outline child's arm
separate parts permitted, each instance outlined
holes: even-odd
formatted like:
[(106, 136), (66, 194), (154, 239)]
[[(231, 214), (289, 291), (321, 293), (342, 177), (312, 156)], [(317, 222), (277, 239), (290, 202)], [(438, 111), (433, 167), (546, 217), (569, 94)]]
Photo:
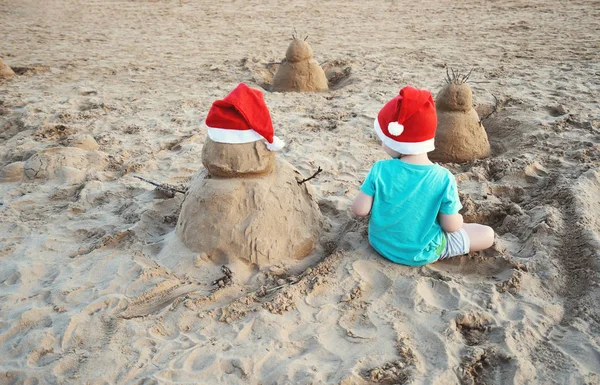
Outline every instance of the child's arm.
[(373, 201), (373, 197), (368, 195), (361, 191), (360, 191), (358, 196), (355, 199), (352, 206), (353, 213), (358, 216), (364, 216), (368, 215), (371, 210), (372, 205)]
[(375, 193), (376, 186), (375, 181), (377, 179), (378, 171), (378, 163), (375, 163), (369, 172), (363, 183), (360, 188), (359, 194), (355, 199), (352, 206), (352, 210), (355, 215), (360, 216), (367, 216), (371, 211)]
[(438, 221), (443, 230), (449, 233), (459, 231), (463, 226), (463, 218), (459, 211), (462, 207), (459, 196), (455, 178), (448, 170), (449, 180), (444, 194), (443, 195), (440, 210), (438, 214)]
[(454, 232), (458, 230), (463, 227), (463, 218), (461, 214), (444, 214), (440, 212), (438, 215), (438, 218), (440, 225), (444, 231), (449, 232)]

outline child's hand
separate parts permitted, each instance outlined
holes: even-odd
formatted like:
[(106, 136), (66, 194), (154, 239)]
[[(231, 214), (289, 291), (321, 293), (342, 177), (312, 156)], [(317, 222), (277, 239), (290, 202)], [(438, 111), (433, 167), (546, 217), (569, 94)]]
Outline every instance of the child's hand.
[(373, 201), (373, 197), (368, 195), (361, 191), (354, 201), (352, 206), (352, 210), (355, 215), (360, 216), (365, 216), (370, 213)]

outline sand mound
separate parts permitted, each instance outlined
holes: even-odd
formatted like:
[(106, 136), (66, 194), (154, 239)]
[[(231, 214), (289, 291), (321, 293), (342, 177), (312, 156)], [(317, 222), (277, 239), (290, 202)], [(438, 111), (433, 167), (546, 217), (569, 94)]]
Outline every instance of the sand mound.
[(15, 76), (15, 72), (7, 65), (3, 62), (2, 58), (0, 58), (0, 79), (7, 79), (11, 78)]
[(290, 44), (286, 53), (286, 58), (279, 67), (273, 79), (273, 91), (286, 92), (303, 92), (328, 91), (328, 83), (324, 72), (317, 61), (312, 57), (313, 53), (312, 49), (308, 43), (300, 39), (294, 38)]
[(237, 259), (262, 266), (302, 258), (308, 255), (315, 246), (322, 224), (322, 217), (310, 186), (306, 184), (299, 185), (297, 181), (302, 176), (288, 163), (279, 159), (273, 172), (260, 178), (245, 178), (223, 179), (207, 177), (206, 172), (202, 172), (193, 179), (183, 204), (177, 227), (177, 233), (188, 248), (199, 253), (204, 253), (216, 263), (228, 263)]
[[(108, 161), (106, 154), (96, 151), (88, 151), (73, 147), (59, 147), (57, 148), (50, 148), (39, 151), (29, 158), (24, 164), (24, 176), (28, 179), (50, 179), (57, 178), (66, 183), (78, 183), (84, 180), (86, 176), (86, 172), (101, 170), (107, 165)], [(14, 165), (8, 165), (3, 170), (3, 175), (7, 167), (11, 170), (10, 174), (12, 179), (16, 178), (13, 172), (19, 168)]]
[(99, 149), (99, 146), (93, 136), (85, 134), (77, 134), (67, 138), (66, 143), (69, 147), (75, 147), (84, 150), (94, 151)]
[(24, 168), (25, 162), (20, 161), (11, 163), (3, 167), (0, 171), (0, 182), (4, 183), (7, 182), (17, 182), (22, 180), (24, 175)]
[(472, 91), (468, 83), (452, 80), (436, 95), (436, 104), (438, 123), (436, 137), (436, 150), (431, 153), (432, 160), (444, 162), (465, 162), (490, 156), (490, 145), (484, 128), (479, 122), (479, 117), (472, 105)]
[(247, 177), (254, 176), (271, 172), (275, 165), (275, 154), (267, 149), (266, 145), (263, 140), (256, 141), (251, 143), (233, 144), (227, 144), (215, 142), (207, 138), (202, 151), (202, 163), (208, 170), (209, 174), (213, 176), (229, 178), (234, 177)]

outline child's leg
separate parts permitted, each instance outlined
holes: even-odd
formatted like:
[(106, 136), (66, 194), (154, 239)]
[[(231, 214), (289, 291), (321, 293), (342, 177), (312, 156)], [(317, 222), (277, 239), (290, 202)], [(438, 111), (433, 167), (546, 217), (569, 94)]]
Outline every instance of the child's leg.
[(466, 223), (462, 226), (469, 236), (470, 243), (470, 247), (469, 252), (481, 251), (491, 247), (494, 241), (494, 230), (490, 227), (485, 225), (470, 223)]
[(462, 228), (455, 232), (451, 233), (445, 233), (447, 242), (445, 248), (440, 255), (439, 260), (445, 259), (466, 254), (472, 252), (484, 250), (492, 246), (494, 239), (494, 232), (492, 228), (484, 225), (469, 223), (465, 223)]

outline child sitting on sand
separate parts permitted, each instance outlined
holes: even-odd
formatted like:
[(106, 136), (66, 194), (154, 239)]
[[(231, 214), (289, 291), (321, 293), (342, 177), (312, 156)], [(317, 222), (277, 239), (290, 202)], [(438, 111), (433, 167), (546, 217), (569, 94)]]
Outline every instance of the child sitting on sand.
[(434, 139), (437, 122), (435, 107), (431, 92), (405, 86), (400, 93), (383, 107), (374, 122), (375, 130), (382, 142), (384, 150), (394, 159), (378, 161), (374, 164), (360, 189), (352, 207), (354, 213), (359, 216), (371, 215), (369, 222), (369, 242), (378, 253), (394, 262), (411, 266), (421, 266), (435, 261), (486, 249), (492, 246), (494, 239), (494, 230), (486, 225), (464, 223), (459, 211), (462, 207), (459, 198), (455, 179), (451, 172), (429, 160), (427, 153), (434, 150)]

